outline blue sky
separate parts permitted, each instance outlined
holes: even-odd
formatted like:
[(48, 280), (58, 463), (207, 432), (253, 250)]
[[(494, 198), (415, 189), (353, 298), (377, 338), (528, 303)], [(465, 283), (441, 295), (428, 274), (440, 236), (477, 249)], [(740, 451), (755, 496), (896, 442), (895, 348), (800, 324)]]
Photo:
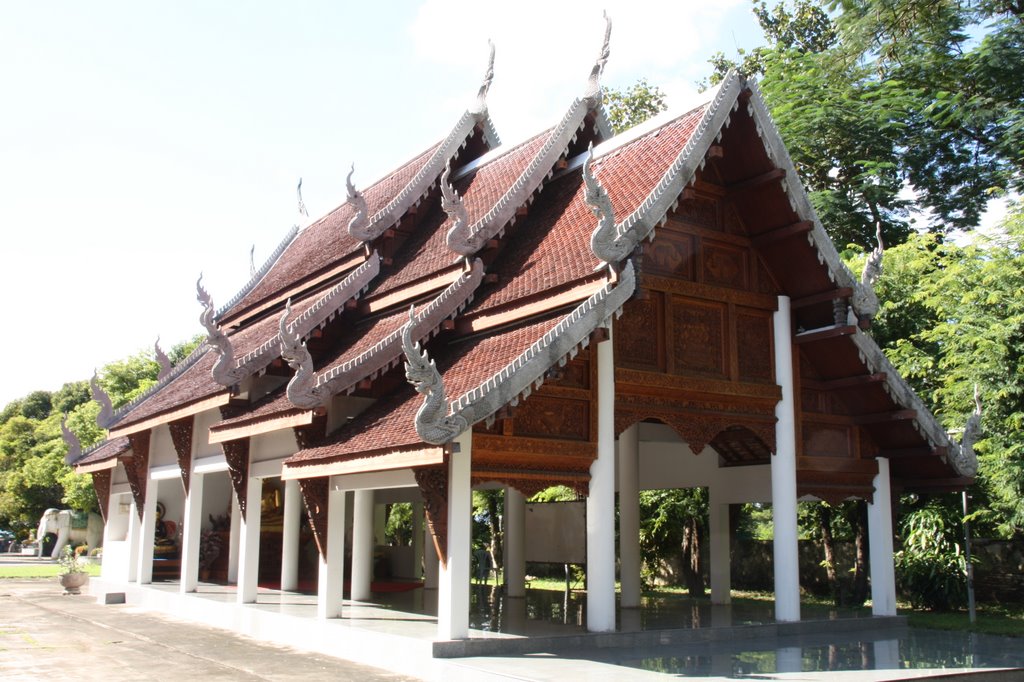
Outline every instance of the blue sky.
[(0, 384), (0, 406), (35, 389), (56, 390), (65, 381), (88, 378), (93, 368), (148, 348), (159, 334), (165, 348), (200, 331), (194, 283), (201, 271), (217, 305), (227, 301), (248, 278), (251, 246), (260, 265), (296, 220), (295, 185), (299, 177), (312, 219), (345, 201), (344, 177), (353, 162), (357, 186), (364, 186), (444, 136), (474, 98), (486, 63), (489, 37), (496, 45), (495, 79), (489, 98), (491, 116), (505, 143), (554, 124), (583, 88), (603, 34), (602, 8), (613, 17), (611, 52), (603, 83), (624, 88), (643, 76), (665, 89), (674, 108), (692, 101), (713, 52), (754, 47), (762, 38), (745, 0), (712, 3), (647, 1), (482, 3), (465, 0), (428, 0), (424, 2), (337, 3), (81, 2), (5, 3), (0, 9), (0, 222), (3, 238), (0, 280), (8, 301), (0, 347), (7, 366)]

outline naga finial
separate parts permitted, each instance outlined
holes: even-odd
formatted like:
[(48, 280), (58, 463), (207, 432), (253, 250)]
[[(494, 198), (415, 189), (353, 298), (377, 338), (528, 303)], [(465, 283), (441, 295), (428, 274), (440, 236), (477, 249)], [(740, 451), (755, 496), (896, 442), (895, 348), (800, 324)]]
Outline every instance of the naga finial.
[(289, 400), (297, 406), (309, 409), (320, 405), (320, 396), (316, 395), (314, 390), (316, 377), (311, 355), (306, 345), (296, 329), (290, 330), (287, 321), (291, 313), (291, 302), (290, 297), (286, 303), (286, 307), (279, 320), (279, 332), (281, 343), (281, 356), (296, 373), (289, 382), (286, 391)]
[(593, 214), (598, 218), (598, 224), (591, 236), (591, 249), (598, 258), (607, 263), (618, 263), (634, 249), (635, 243), (626, 235), (618, 237), (615, 223), (613, 207), (609, 196), (594, 174), (591, 166), (593, 155), (593, 142), (588, 148), (588, 153), (583, 163), (582, 173), (585, 185), (584, 198)]
[(415, 425), (417, 433), (424, 442), (439, 445), (450, 442), (469, 427), (468, 421), (460, 414), (447, 415), (448, 403), (442, 378), (434, 362), (421, 347), (420, 343), (412, 341), (412, 330), (416, 323), (415, 306), (411, 304), (409, 314), (409, 322), (402, 327), (402, 346), (407, 359), (405, 364), (406, 378), (416, 391), (425, 395), (424, 402), (416, 414)]
[[(441, 198), (443, 209), (454, 225), (449, 229), (448, 235), (460, 232), (462, 228), (469, 223), (468, 215), (461, 197), (450, 183), (451, 165), (451, 160), (449, 159), (440, 180)], [(451, 239), (448, 239), (450, 245)]]
[(61, 429), (63, 438), (68, 447), (68, 451), (65, 458), (65, 462), (73, 462), (81, 457), (82, 451), (81, 442), (75, 433), (68, 428), (66, 423), (68, 415), (64, 413), (61, 420)]
[(92, 397), (101, 407), (100, 412), (97, 416), (96, 420), (98, 425), (102, 428), (106, 429), (113, 422), (113, 407), (110, 397), (100, 385), (98, 379), (98, 375), (94, 370), (94, 374), (90, 381), (90, 386)]
[(882, 237), (882, 226), (880, 220), (876, 224), (876, 233), (877, 247), (869, 253), (862, 271), (861, 280), (855, 287), (852, 299), (852, 305), (855, 313), (858, 318), (870, 325), (870, 320), (877, 314), (880, 304), (876, 294), (874, 288), (882, 273), (882, 264), (884, 252), (884, 243)]
[(254, 257), (255, 251), (255, 244), (252, 244), (250, 251), (250, 279), (254, 278), (256, 274), (256, 270)]
[(355, 213), (348, 225), (348, 230), (351, 236), (361, 241), (366, 242), (371, 240), (374, 236), (367, 230), (369, 226), (368, 222), (369, 214), (367, 203), (363, 194), (356, 189), (352, 181), (352, 177), (354, 173), (354, 162), (346, 178), (347, 200), (353, 207)]
[(494, 78), (494, 69), (495, 47), (494, 43), (489, 38), (488, 42), (489, 48), (489, 56), (488, 65), (482, 82), (478, 91), (477, 98), (475, 105), (471, 112), (479, 118), (483, 117), (487, 110), (486, 98)]
[(298, 181), (297, 188), (297, 206), (298, 212), (300, 216), (309, 217), (308, 211), (302, 197), (302, 178), (300, 177)]
[(172, 371), (172, 365), (169, 358), (160, 347), (160, 338), (158, 336), (154, 344), (154, 356), (160, 368), (158, 374), (157, 380), (161, 381)]
[(214, 323), (215, 310), (211, 295), (202, 286), (202, 273), (197, 281), (197, 300), (205, 307), (199, 319), (207, 334), (207, 341), (216, 353), (220, 356), (212, 369), (213, 379), (223, 386), (230, 386), (238, 382), (240, 378), (234, 370), (235, 364), (232, 345), (226, 334)]
[(602, 101), (602, 92), (600, 84), (600, 79), (610, 54), (610, 36), (612, 24), (611, 20), (606, 11), (603, 14), (606, 23), (603, 43), (588, 80), (587, 87), (583, 97), (590, 103), (591, 108), (599, 106)]
[(882, 273), (882, 264), (884, 252), (884, 244), (882, 236), (882, 227), (879, 220), (876, 224), (876, 235), (877, 247), (871, 251), (866, 260), (862, 273), (861, 281), (864, 285), (873, 286), (876, 284)]

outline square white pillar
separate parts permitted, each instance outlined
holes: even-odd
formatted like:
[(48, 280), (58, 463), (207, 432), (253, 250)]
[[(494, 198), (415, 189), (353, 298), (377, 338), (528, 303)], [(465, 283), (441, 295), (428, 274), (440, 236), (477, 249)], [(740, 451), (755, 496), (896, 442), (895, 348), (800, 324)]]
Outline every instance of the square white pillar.
[(618, 443), (619, 485), (620, 583), (621, 587), (620, 604), (622, 608), (635, 608), (640, 606), (641, 594), (641, 559), (639, 535), (640, 524), (639, 503), (639, 424), (633, 424), (620, 435)]
[(237, 598), (238, 604), (255, 603), (257, 599), (260, 540), (262, 481), (260, 478), (250, 477), (247, 482), (247, 507), (245, 516), (241, 521), (239, 551), (239, 560)]
[(773, 318), (776, 380), (781, 389), (782, 396), (775, 410), (776, 422), (776, 451), (771, 460), (772, 517), (774, 530), (773, 542), (775, 602), (775, 618), (779, 622), (800, 621), (796, 463), (796, 429), (792, 334), (790, 303), (788, 296), (778, 296), (778, 309)]
[(345, 511), (345, 490), (329, 490), (327, 533), (327, 559), (319, 554), (318, 592), (317, 601), (317, 616), (321, 619), (336, 618), (342, 616), (344, 573), (345, 539), (346, 516)]
[(869, 555), (873, 615), (882, 616), (893, 616), (897, 615), (893, 549), (893, 540), (891, 494), (889, 463), (888, 459), (880, 457), (876, 459), (879, 470), (873, 481), (874, 492), (872, 501), (867, 503), (869, 542)]
[(506, 595), (511, 598), (525, 597), (525, 496), (513, 487), (505, 487), (504, 510), (505, 533), (504, 552)]
[(202, 504), (204, 488), (204, 474), (192, 473), (190, 480), (190, 488), (185, 500), (181, 562), (181, 570), (180, 593), (195, 592), (198, 582), (200, 542), (203, 516), (202, 511)]
[(440, 563), (434, 543), (431, 531), (429, 525), (424, 523), (423, 529), (424, 543), (424, 558), (423, 562), (424, 576), (424, 589), (437, 590), (439, 587), (439, 581)]
[(302, 509), (301, 493), (297, 480), (285, 480), (282, 544), (281, 589), (285, 591), (297, 591), (298, 583), (299, 553), (299, 540)]
[(138, 578), (139, 557), (141, 536), (141, 522), (134, 499), (130, 502), (127, 537), (129, 543), (128, 552), (128, 561), (127, 582), (136, 582)]
[(591, 632), (609, 632), (615, 630), (615, 571), (614, 464), (615, 450), (614, 427), (614, 360), (610, 321), (608, 340), (598, 343), (596, 348), (598, 385), (598, 433), (597, 456), (590, 469), (589, 492), (586, 503), (587, 561), (587, 629)]
[(147, 486), (146, 497), (144, 502), (139, 544), (137, 577), (139, 584), (148, 584), (152, 581), (155, 535), (156, 505), (159, 489), (159, 480), (149, 480)]
[(709, 514), (710, 548), (710, 566), (711, 600), (713, 604), (729, 604), (731, 600), (731, 565), (729, 513), (729, 504), (718, 502), (714, 487), (710, 491)]
[(232, 584), (236, 584), (238, 580), (239, 552), (241, 528), (241, 514), (237, 496), (232, 486), (230, 513), (230, 523), (228, 549), (227, 581)]
[(412, 570), (411, 574), (414, 579), (418, 580), (422, 577), (423, 573), (424, 547), (425, 541), (423, 529), (424, 525), (423, 520), (424, 510), (422, 502), (413, 502), (412, 507), (412, 536), (413, 558)]
[(352, 549), (352, 571), (350, 597), (352, 601), (369, 601), (372, 596), (371, 587), (373, 571), (374, 529), (375, 522), (374, 511), (374, 491), (371, 489), (355, 490), (354, 497)]
[(447, 565), (440, 570), (438, 601), (438, 639), (443, 640), (468, 639), (469, 631), (470, 554), (471, 542), (471, 464), (472, 430), (468, 429), (456, 438), (449, 459), (447, 538)]

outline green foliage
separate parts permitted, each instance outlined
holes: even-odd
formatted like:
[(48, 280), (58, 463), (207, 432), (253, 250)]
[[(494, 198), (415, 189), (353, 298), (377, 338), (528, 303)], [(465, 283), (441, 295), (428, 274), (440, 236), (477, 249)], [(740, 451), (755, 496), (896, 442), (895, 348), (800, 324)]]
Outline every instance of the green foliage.
[(51, 401), (51, 394), (46, 391), (34, 391), (28, 395), (22, 400), (21, 407), (21, 412), (24, 417), (28, 419), (44, 419), (49, 415), (52, 406)]
[(389, 505), (385, 529), (385, 536), (388, 543), (393, 545), (404, 546), (411, 544), (413, 539), (412, 507), (412, 503), (397, 503)]
[(87, 381), (66, 382), (58, 392), (52, 394), (52, 405), (54, 410), (61, 414), (68, 413), (81, 405), (88, 403), (91, 399), (90, 389)]
[(549, 502), (572, 501), (580, 499), (580, 496), (572, 489), (566, 486), (553, 486), (537, 493), (528, 500), (531, 502)]
[(924, 608), (943, 611), (961, 607), (966, 603), (967, 596), (966, 575), (967, 563), (959, 543), (951, 539), (957, 531), (956, 524), (948, 518), (939, 505), (927, 505), (906, 515), (902, 523), (903, 548), (895, 554), (898, 587), (915, 608)]
[(646, 79), (641, 79), (626, 89), (604, 88), (604, 104), (614, 131), (616, 133), (626, 130), (661, 112), (666, 110), (665, 94), (659, 87), (650, 85)]
[(171, 362), (172, 366), (175, 366), (185, 359), (208, 338), (204, 334), (198, 334), (188, 341), (174, 345), (168, 353), (168, 357)]
[(139, 352), (123, 360), (112, 362), (104, 367), (100, 379), (100, 383), (111, 399), (112, 404), (116, 408), (129, 402), (143, 393), (156, 383), (156, 379), (159, 372), (159, 364), (151, 358), (149, 352)]
[(79, 557), (70, 544), (67, 544), (62, 550), (58, 561), (60, 566), (60, 575), (86, 572), (84, 565), (79, 561)]

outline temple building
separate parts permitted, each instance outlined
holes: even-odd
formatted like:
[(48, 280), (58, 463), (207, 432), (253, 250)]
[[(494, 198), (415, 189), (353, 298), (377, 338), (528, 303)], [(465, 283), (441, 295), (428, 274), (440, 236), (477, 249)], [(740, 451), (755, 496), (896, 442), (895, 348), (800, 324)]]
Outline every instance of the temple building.
[[(569, 486), (586, 498), (586, 630), (615, 631), (617, 610), (640, 605), (639, 490), (706, 486), (710, 499), (710, 575), (712, 603), (730, 602), (730, 504), (770, 503), (774, 528), (775, 620), (801, 620), (797, 562), (797, 501), (860, 498), (869, 502), (871, 597), (876, 616), (896, 614), (891, 508), (897, 492), (960, 489), (977, 473), (970, 425), (961, 444), (949, 436), (891, 365), (870, 334), (881, 248), (872, 253), (862, 278), (847, 270), (810, 203), (755, 82), (732, 73), (694, 110), (667, 112), (615, 136), (602, 107), (600, 78), (608, 53), (608, 35), (592, 70), (559, 122), (517, 145), (501, 144), (486, 105), (491, 68), (471, 106), (439, 141), (381, 179), (361, 188), (350, 172), (347, 202), (301, 229), (294, 228), (234, 298), (219, 307), (198, 283), (206, 342), (174, 368), (165, 360), (157, 386), (116, 412), (94, 380), (108, 440), (86, 453), (74, 448), (68, 458), (78, 472), (91, 472), (106, 524), (102, 569), (104, 585), (143, 586), (170, 573), (184, 597), (196, 591), (202, 569), (214, 569), (211, 580), (236, 584), (235, 608), (246, 610), (266, 581), (288, 592), (311, 580), (319, 619), (345, 617), (344, 583), (352, 601), (369, 600), (373, 591), (375, 529), (383, 503), (413, 502), (415, 542), (399, 573), (437, 588), (437, 640), (469, 638), (471, 490), (483, 486), (505, 488), (506, 595), (524, 595), (524, 500), (553, 485)], [(177, 560), (154, 558), (158, 500), (178, 546)], [(616, 492), (621, 548), (616, 551)]]

